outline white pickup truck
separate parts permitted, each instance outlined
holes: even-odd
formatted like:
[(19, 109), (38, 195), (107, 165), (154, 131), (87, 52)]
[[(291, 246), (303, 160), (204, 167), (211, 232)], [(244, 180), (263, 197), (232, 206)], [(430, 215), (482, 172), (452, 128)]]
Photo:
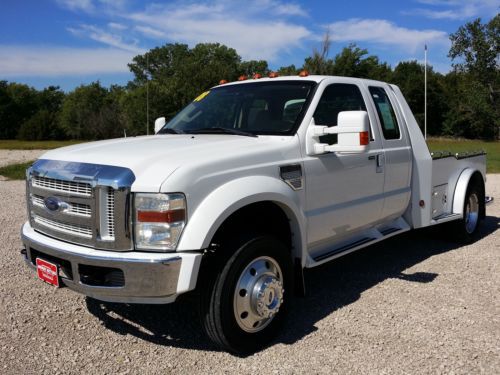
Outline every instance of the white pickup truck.
[(155, 122), (155, 135), (93, 142), (48, 151), (27, 170), (27, 204), (29, 220), (22, 226), (23, 257), (43, 281), (65, 287), (103, 301), (131, 303), (172, 303), (183, 293), (195, 291), (199, 302), (201, 319), (208, 336), (224, 349), (238, 353), (252, 352), (269, 342), (282, 324), (293, 296), (304, 292), (303, 271), (412, 229), (454, 221), (456, 237), (472, 241), (485, 214), (485, 156), (483, 152), (461, 155), (445, 154), (431, 155), (413, 115), (398, 86), (381, 82), (354, 78), (302, 75), (253, 79), (225, 83), (204, 92), (168, 123), (162, 117)]

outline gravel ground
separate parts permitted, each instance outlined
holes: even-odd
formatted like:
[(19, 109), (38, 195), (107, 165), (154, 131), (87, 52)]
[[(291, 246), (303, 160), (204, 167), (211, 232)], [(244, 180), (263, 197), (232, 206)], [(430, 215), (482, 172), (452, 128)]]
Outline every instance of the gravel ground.
[(394, 373), (498, 374), (500, 366), (500, 252), (500, 175), (488, 175), (487, 191), (498, 199), (489, 207), (480, 240), (469, 246), (458, 246), (445, 240), (442, 229), (424, 230), (404, 234), (306, 273), (307, 298), (298, 300), (287, 329), (268, 349), (242, 359), (217, 350), (203, 335), (189, 299), (173, 305), (160, 306), (126, 305), (103, 303), (76, 294), (67, 289), (56, 289), (37, 280), (34, 273), (27, 269), (20, 257), (19, 229), (25, 218), (23, 181), (0, 181), (1, 210), (0, 215), (0, 374), (55, 374), (90, 373), (94, 374), (219, 373), (341, 373), (374, 374)]
[(0, 152), (0, 168), (7, 165), (26, 162), (37, 159), (37, 158), (48, 150), (5, 150), (1, 149)]

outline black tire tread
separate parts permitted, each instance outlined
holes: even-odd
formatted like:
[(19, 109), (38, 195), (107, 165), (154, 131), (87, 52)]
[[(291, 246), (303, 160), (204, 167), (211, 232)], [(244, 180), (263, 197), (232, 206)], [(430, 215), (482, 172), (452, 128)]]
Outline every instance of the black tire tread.
[[(224, 286), (229, 274), (230, 274), (234, 265), (238, 262), (240, 257), (254, 242), (263, 241), (273, 241), (276, 245), (280, 245), (286, 250), (283, 244), (273, 237), (263, 235), (259, 235), (249, 239), (247, 236), (227, 247), (232, 250), (227, 253), (213, 256), (205, 266), (202, 279), (200, 284), (203, 290), (200, 290), (199, 309), (200, 316), (202, 323), (207, 335), (216, 345), (225, 350), (238, 355), (250, 353), (254, 351), (258, 346), (251, 340), (243, 340), (247, 342), (234, 343), (225, 333), (226, 319), (221, 302), (226, 291)], [(288, 272), (291, 280), (291, 268), (288, 268)], [(291, 259), (290, 264), (283, 267), (291, 267)], [(291, 291), (287, 292), (292, 295)]]

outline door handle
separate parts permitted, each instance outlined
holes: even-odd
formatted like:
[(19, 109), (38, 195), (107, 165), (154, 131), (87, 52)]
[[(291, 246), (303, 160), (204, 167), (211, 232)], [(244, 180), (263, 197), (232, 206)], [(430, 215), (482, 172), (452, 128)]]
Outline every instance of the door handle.
[(381, 173), (383, 172), (383, 168), (385, 163), (385, 158), (383, 154), (377, 154), (376, 157), (376, 173)]
[(375, 155), (372, 155), (368, 157), (368, 160), (375, 160), (376, 156), (375, 158)]

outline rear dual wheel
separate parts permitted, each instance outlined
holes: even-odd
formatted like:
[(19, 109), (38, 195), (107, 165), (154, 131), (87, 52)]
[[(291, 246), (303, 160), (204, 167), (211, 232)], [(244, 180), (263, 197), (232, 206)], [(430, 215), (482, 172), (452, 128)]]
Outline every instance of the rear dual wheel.
[(203, 289), (200, 310), (203, 325), (209, 337), (219, 346), (224, 349), (237, 354), (246, 354), (257, 350), (268, 344), (277, 333), (282, 325), (292, 294), (292, 266), (290, 252), (279, 240), (269, 236), (260, 236), (243, 242), (225, 262), (220, 266), (218, 274), (211, 278), (207, 276), (208, 283), (199, 286)]
[(463, 210), (463, 218), (454, 223), (454, 231), (457, 236), (459, 241), (465, 243), (472, 243), (477, 236), (480, 225), (482, 220), (481, 213), (484, 212), (484, 195), (480, 185), (476, 182), (471, 182), (467, 189)]

